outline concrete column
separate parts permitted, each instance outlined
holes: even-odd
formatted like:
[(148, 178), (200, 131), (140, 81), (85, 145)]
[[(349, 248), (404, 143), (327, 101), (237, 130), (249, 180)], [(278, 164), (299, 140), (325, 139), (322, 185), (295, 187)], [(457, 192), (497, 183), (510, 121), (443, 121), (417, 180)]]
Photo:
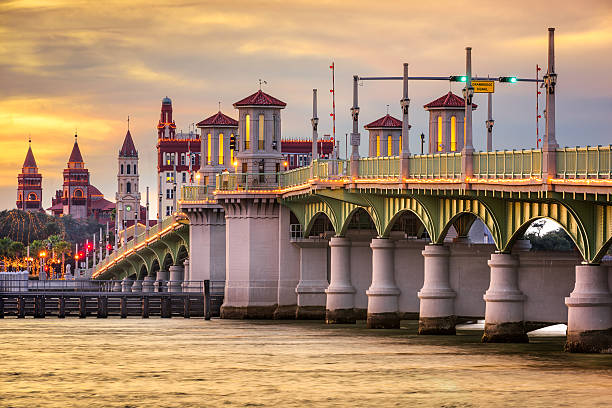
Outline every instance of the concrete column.
[(431, 244), (426, 246), (422, 253), (424, 257), (424, 284), (422, 289), (417, 293), (420, 300), (420, 312), (418, 333), (423, 334), (448, 335), (456, 333), (455, 328), (455, 323), (456, 319), (454, 309), (454, 301), (457, 294), (450, 288), (449, 275), (449, 249), (442, 245)]
[(133, 283), (131, 287), (131, 291), (134, 292), (142, 292), (143, 290), (143, 280), (137, 280), (139, 279), (135, 280), (134, 279)]
[(182, 284), (184, 275), (184, 267), (181, 265), (173, 265), (169, 267), (169, 277), (168, 292), (181, 292), (182, 288)]
[(154, 287), (154, 283), (155, 279), (151, 276), (145, 276), (142, 283), (142, 292), (153, 292)]
[(326, 304), (326, 323), (330, 324), (341, 323), (355, 323), (354, 302), (355, 288), (351, 285), (350, 264), (350, 253), (351, 241), (343, 237), (332, 237), (329, 243), (331, 250), (330, 258), (331, 274), (331, 281), (329, 287), (324, 291), (327, 295)]
[(123, 279), (121, 283), (122, 288), (122, 292), (131, 292), (131, 287), (133, 283), (133, 281), (127, 277)]
[(157, 292), (166, 292), (168, 291), (167, 282), (169, 279), (169, 271), (163, 271), (161, 270), (157, 272), (157, 278), (154, 284), (154, 291)]
[(394, 273), (394, 242), (388, 239), (372, 239), (370, 246), (372, 249), (372, 284), (366, 292), (368, 299), (367, 328), (382, 328), (392, 329), (400, 327), (400, 323), (398, 301), (400, 291), (395, 282)]
[(494, 253), (488, 263), (490, 267), (490, 285), (483, 298), (486, 302), (485, 319), (485, 330), (482, 338), (482, 342), (503, 343), (510, 342), (515, 343), (528, 342), (524, 322), (524, 295), (520, 290), (518, 284), (518, 260), (510, 254)]
[(326, 294), (325, 292), (329, 285), (327, 278), (327, 251), (328, 241), (317, 239), (305, 239), (296, 244), (300, 247), (300, 275), (299, 282), (295, 290), (297, 294), (297, 305), (296, 319), (325, 319), (326, 309)]
[(112, 291), (115, 292), (121, 292), (122, 290), (122, 285), (121, 281), (117, 280), (115, 280), (112, 287)]
[(564, 298), (568, 309), (568, 321), (567, 338), (564, 350), (572, 352), (612, 353), (612, 297), (608, 284), (608, 268), (605, 266), (584, 264), (576, 266), (576, 275), (575, 286), (569, 297)]

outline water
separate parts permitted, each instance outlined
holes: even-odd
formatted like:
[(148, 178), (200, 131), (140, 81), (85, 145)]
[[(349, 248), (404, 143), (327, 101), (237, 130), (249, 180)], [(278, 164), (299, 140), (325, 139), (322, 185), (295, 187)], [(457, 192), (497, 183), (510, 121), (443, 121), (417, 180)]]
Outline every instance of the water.
[(612, 399), (612, 356), (562, 353), (563, 337), (536, 338), (528, 345), (486, 345), (479, 342), (481, 332), (462, 331), (456, 336), (441, 337), (417, 336), (415, 322), (403, 322), (403, 330), (374, 331), (358, 326), (329, 326), (316, 322), (260, 322), (189, 319), (57, 319), (49, 318), (42, 320), (0, 319), (0, 407), (66, 407), (70, 406), (109, 407), (273, 406), (279, 407), (328, 406), (346, 407), (361, 406), (489, 407), (508, 406), (610, 406)]

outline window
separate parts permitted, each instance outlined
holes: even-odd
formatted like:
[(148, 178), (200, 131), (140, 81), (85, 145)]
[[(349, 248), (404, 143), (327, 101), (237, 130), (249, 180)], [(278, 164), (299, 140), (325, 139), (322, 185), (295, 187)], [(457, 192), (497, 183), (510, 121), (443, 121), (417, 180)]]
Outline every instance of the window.
[(218, 161), (219, 165), (223, 165), (224, 163), (224, 140), (223, 142), (224, 137), (223, 133), (220, 133), (219, 136), (219, 152)]
[(120, 174), (124, 174), (124, 166), (122, 163), (120, 166)]
[(131, 183), (129, 182), (127, 182), (126, 187), (126, 193), (131, 193)]
[(376, 156), (379, 157), (380, 155), (380, 137), (378, 134), (376, 137)]
[(129, 164), (126, 166), (127, 173), (129, 176), (131, 167)]
[(174, 190), (172, 189), (166, 189), (166, 198), (169, 199), (174, 199)]
[(291, 166), (295, 165), (294, 164), (294, 155), (290, 155), (289, 160)]
[(393, 154), (392, 136), (390, 135), (388, 135), (387, 140), (387, 156), (392, 156)]
[(182, 175), (182, 183), (186, 183), (186, 177), (187, 173), (185, 172), (183, 172)]
[(439, 115), (437, 120), (438, 124), (437, 143), (437, 151), (441, 152), (443, 148), (442, 129), (442, 117), (440, 116)]
[(259, 130), (258, 149), (260, 150), (264, 150), (264, 115), (260, 113), (259, 118)]
[(79, 189), (78, 189), (74, 191), (73, 196), (73, 197), (78, 198), (82, 198), (83, 196), (83, 191)]
[(210, 164), (211, 164), (212, 158), (212, 137), (210, 133), (208, 133), (207, 136), (207, 163)]
[(399, 143), (398, 154), (401, 154), (402, 150), (402, 136), (400, 135), (399, 139)]
[(466, 139), (465, 141), (466, 133), (466, 119), (464, 115), (464, 130), (463, 128), (464, 132), (463, 134), (464, 138), (464, 146), (466, 146)]
[(133, 174), (136, 175), (137, 173), (137, 166), (135, 163), (133, 166)]
[(166, 206), (166, 216), (170, 216), (171, 215), (173, 211), (172, 210), (172, 206)]
[(453, 151), (453, 152), (457, 150), (456, 129), (456, 116), (453, 115), (451, 118), (451, 151)]
[(185, 153), (181, 153), (181, 165), (183, 165), (184, 167), (185, 163)]
[(191, 154), (191, 165), (194, 166), (196, 165), (196, 154), (194, 153), (195, 154)]
[(174, 180), (173, 173), (171, 172), (167, 172), (166, 175), (166, 181), (169, 182), (173, 182)]
[(245, 117), (245, 128), (246, 126), (245, 133), (245, 150), (248, 149), (250, 149), (250, 115), (247, 114)]
[(234, 152), (231, 148), (230, 151), (230, 165), (234, 166)]
[[(28, 200), (31, 201), (36, 201), (38, 199), (36, 194), (33, 192), (32, 192), (28, 194)], [(21, 200), (21, 193), (20, 195), (20, 202)]]

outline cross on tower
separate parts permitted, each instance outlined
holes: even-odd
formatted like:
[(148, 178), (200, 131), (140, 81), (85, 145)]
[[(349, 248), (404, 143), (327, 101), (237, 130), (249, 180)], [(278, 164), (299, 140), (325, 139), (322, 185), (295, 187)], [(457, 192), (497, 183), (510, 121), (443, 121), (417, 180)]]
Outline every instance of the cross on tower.
[(261, 90), (262, 86), (262, 82), (264, 84), (267, 84), (267, 81), (260, 79), (259, 80), (259, 89)]
[(128, 114), (127, 119), (127, 126), (129, 132), (129, 128), (130, 118)]

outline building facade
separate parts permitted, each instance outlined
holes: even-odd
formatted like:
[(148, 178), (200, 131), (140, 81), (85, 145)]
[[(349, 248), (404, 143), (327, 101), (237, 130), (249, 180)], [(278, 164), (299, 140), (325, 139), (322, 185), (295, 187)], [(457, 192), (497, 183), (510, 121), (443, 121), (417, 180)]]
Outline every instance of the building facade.
[(25, 211), (43, 211), (42, 206), (42, 176), (39, 172), (32, 150), (31, 141), (22, 167), (22, 171), (18, 176), (17, 200), (16, 203), (17, 209)]

